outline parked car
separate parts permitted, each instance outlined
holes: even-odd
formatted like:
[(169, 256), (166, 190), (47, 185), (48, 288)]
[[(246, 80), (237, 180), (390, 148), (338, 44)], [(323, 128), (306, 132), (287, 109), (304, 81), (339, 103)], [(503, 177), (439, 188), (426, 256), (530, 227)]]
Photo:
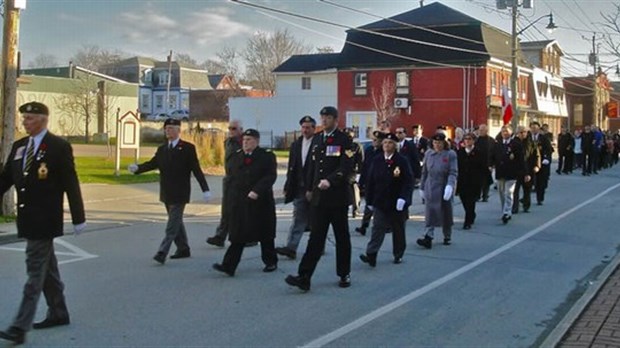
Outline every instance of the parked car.
[(168, 114), (164, 113), (160, 113), (156, 114), (148, 115), (147, 120), (151, 121), (162, 122), (171, 117)]
[(189, 120), (189, 110), (185, 109), (178, 109), (180, 110), (175, 110), (171, 112), (170, 117), (178, 120), (187, 121)]

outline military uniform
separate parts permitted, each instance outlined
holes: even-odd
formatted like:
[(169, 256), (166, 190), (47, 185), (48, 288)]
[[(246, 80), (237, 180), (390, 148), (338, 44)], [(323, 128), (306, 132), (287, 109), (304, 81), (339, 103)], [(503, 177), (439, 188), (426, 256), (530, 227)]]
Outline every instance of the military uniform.
[[(189, 256), (189, 248), (187, 234), (183, 221), (183, 217), (185, 205), (190, 202), (190, 175), (193, 174), (200, 186), (203, 192), (210, 190), (201, 168), (198, 160), (195, 146), (188, 142), (178, 139), (175, 146), (174, 141), (169, 141), (159, 146), (153, 158), (137, 167), (135, 175), (156, 169), (160, 170), (160, 200), (165, 206), (168, 215), (168, 219), (165, 231), (165, 236), (161, 243), (155, 258), (158, 262), (163, 263), (173, 241), (177, 248), (176, 255)], [(179, 120), (177, 123), (171, 125), (180, 125)]]
[[(373, 267), (376, 263), (377, 255), (388, 230), (392, 231), (393, 256), (395, 263), (400, 263), (406, 249), (405, 226), (408, 208), (411, 204), (414, 183), (409, 161), (399, 153), (395, 153), (386, 158), (387, 154), (384, 153), (373, 158), (366, 184), (366, 204), (374, 208), (372, 235), (366, 249), (366, 254), (359, 256), (363, 261), (368, 263)], [(402, 206), (396, 207), (400, 198)], [(395, 138), (394, 134), (389, 134)]]
[[(275, 203), (273, 193), (273, 185), (277, 178), (277, 166), (275, 154), (257, 146), (251, 153), (246, 153), (242, 150), (238, 150), (229, 160), (229, 180), (230, 210), (235, 213), (235, 218), (229, 221), (229, 239), (231, 243), (224, 256), (222, 263), (213, 267), (233, 276), (240, 261), (245, 245), (251, 242), (260, 242), (262, 260), (265, 265), (264, 271), (269, 272), (275, 270), (277, 263), (277, 257), (274, 244), (276, 223)], [(259, 132), (252, 129), (247, 129), (244, 134), (254, 136)], [(255, 192), (259, 197), (255, 200), (248, 197), (249, 192)]]
[[(47, 317), (43, 323), (35, 324), (35, 328), (41, 328), (69, 324), (69, 316), (64, 297), (64, 285), (60, 277), (57, 260), (54, 252), (53, 239), (63, 235), (63, 198), (67, 194), (73, 224), (77, 226), (85, 226), (85, 212), (79, 184), (75, 168), (71, 145), (45, 129), (37, 135), (20, 139), (14, 143), (6, 163), (0, 176), (0, 196), (6, 192), (11, 186), (15, 186), (17, 193), (17, 223), (18, 237), (26, 239), (26, 263), (28, 274), (28, 279), (24, 287), (22, 303), (12, 325), (6, 332), (0, 332), (0, 337), (18, 343), (23, 342), (26, 331), (30, 330), (36, 311), (38, 300), (42, 291), (48, 305)], [(48, 115), (47, 107), (40, 103), (33, 102), (22, 105), (18, 110), (23, 113)]]

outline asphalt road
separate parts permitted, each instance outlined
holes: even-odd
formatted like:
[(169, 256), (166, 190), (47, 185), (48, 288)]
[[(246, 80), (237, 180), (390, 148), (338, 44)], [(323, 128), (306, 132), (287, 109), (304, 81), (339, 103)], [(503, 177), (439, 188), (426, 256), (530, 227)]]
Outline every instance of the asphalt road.
[[(122, 187), (86, 185), (84, 190), (90, 226), (87, 234), (58, 238), (56, 244), (72, 320), (71, 326), (29, 333), (28, 342), (34, 346), (350, 346), (525, 347), (539, 344), (608, 262), (617, 255), (620, 242), (617, 227), (620, 198), (620, 167), (592, 177), (553, 175), (545, 206), (533, 206), (530, 213), (516, 215), (508, 225), (501, 225), (498, 199), (495, 193), (489, 203), (479, 203), (477, 223), (471, 231), (462, 231), (462, 207), (455, 206), (456, 225), (451, 246), (435, 245), (432, 250), (419, 249), (414, 242), (422, 232), (422, 206), (417, 196), (407, 228), (408, 248), (402, 265), (391, 264), (391, 241), (387, 238), (374, 270), (357, 259), (369, 238), (353, 234), (352, 288), (338, 289), (335, 271), (335, 249), (330, 241), (314, 276), (311, 291), (303, 294), (282, 281), (287, 274), (296, 272), (298, 261), (281, 260), (277, 272), (262, 274), (259, 247), (247, 248), (235, 278), (221, 275), (210, 268), (211, 264), (220, 261), (225, 251), (203, 243), (217, 225), (218, 206), (197, 202), (188, 206), (186, 221), (193, 258), (169, 261), (162, 267), (151, 260), (162, 237), (165, 219), (164, 209), (156, 200), (157, 186), (147, 184)], [(8, 325), (18, 306), (25, 277), (23, 243), (0, 245), (0, 328)], [(291, 218), (290, 206), (278, 205), (277, 246), (284, 243)], [(45, 306), (42, 298), (38, 318), (44, 318)], [(359, 224), (359, 220), (350, 220), (351, 229)], [(305, 236), (300, 251), (305, 247)]]

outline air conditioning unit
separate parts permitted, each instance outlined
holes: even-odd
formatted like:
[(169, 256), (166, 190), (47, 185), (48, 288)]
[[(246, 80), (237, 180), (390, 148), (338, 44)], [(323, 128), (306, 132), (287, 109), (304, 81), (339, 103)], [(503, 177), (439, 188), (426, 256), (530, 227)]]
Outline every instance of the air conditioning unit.
[(409, 107), (409, 103), (407, 98), (395, 98), (394, 101), (394, 107), (397, 108), (405, 108)]

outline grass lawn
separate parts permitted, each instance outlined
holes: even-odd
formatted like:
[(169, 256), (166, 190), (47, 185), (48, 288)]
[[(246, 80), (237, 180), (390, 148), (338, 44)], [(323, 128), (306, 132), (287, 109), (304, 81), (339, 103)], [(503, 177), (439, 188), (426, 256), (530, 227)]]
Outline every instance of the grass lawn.
[(14, 222), (16, 218), (15, 216), (8, 216), (0, 215), (0, 223), (5, 223)]
[[(137, 175), (131, 174), (126, 167), (134, 161), (130, 158), (121, 159), (120, 170), (120, 174), (118, 177), (114, 175), (115, 167), (115, 162), (113, 158), (110, 159), (102, 157), (76, 157), (75, 160), (77, 173), (81, 183), (95, 183), (118, 184), (129, 184), (138, 183), (157, 182), (159, 179), (159, 174), (156, 172), (150, 172)], [(140, 158), (140, 162), (145, 161), (151, 158)]]
[(272, 150), (272, 152), (277, 156), (275, 157), (288, 158), (289, 156), (289, 150)]

